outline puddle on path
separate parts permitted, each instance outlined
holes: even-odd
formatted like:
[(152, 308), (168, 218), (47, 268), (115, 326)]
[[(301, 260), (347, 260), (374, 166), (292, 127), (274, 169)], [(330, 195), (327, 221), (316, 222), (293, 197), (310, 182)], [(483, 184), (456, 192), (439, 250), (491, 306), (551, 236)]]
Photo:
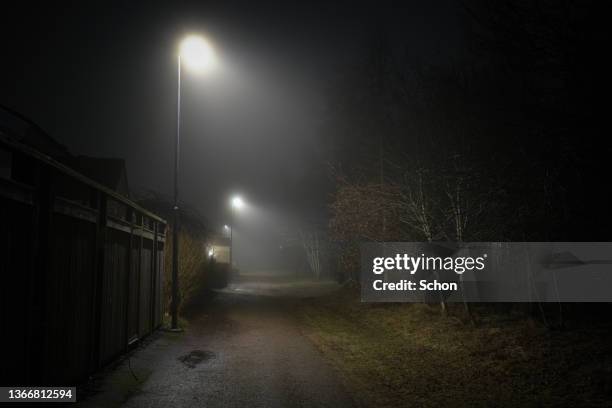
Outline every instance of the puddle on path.
[(193, 350), (187, 354), (180, 357), (177, 359), (185, 365), (190, 368), (194, 368), (201, 363), (206, 362), (214, 358), (215, 358), (216, 354), (214, 352), (210, 351), (197, 350)]

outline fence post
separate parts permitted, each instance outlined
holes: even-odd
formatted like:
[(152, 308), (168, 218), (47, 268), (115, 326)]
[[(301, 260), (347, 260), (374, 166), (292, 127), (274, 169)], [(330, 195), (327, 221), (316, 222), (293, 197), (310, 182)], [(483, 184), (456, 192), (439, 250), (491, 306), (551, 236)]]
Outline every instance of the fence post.
[(98, 216), (96, 232), (96, 237), (95, 268), (93, 298), (94, 296), (94, 332), (92, 360), (94, 370), (101, 366), (101, 349), (102, 319), (104, 300), (103, 286), (104, 280), (105, 252), (106, 231), (107, 217), (107, 195), (98, 191)]
[(158, 282), (158, 275), (157, 266), (158, 262), (157, 257), (157, 229), (158, 222), (153, 220), (153, 229), (152, 252), (152, 259), (151, 282), (151, 301), (150, 299), (151, 307), (151, 331), (152, 333), (156, 326), (155, 314), (156, 312), (156, 290)]
[(138, 295), (137, 306), (137, 322), (136, 322), (138, 337), (141, 338), (141, 330), (140, 326), (141, 322), (141, 293), (142, 289), (141, 286), (142, 264), (142, 253), (144, 237), (144, 215), (140, 213), (139, 218), (139, 232), (140, 230), (138, 249), (138, 278), (137, 280), (138, 284), (137, 297)]
[(53, 171), (42, 165), (38, 165), (38, 173), (37, 188), (33, 221), (34, 227), (34, 234), (32, 243), (34, 266), (30, 272), (29, 295), (30, 306), (28, 320), (33, 323), (29, 325), (28, 342), (28, 348), (29, 352), (27, 364), (28, 370), (27, 376), (30, 383), (35, 384), (43, 384), (45, 372), (45, 345), (47, 330), (46, 296), (47, 280), (52, 278), (50, 274), (50, 234), (54, 202)]
[(129, 331), (130, 323), (130, 283), (132, 271), (132, 251), (133, 247), (134, 225), (134, 211), (131, 207), (127, 207), (127, 219), (130, 224), (130, 229), (128, 249), (127, 260), (127, 265), (125, 281), (126, 294), (125, 299), (125, 340), (124, 338), (125, 346), (125, 351), (127, 351), (129, 347), (130, 335)]

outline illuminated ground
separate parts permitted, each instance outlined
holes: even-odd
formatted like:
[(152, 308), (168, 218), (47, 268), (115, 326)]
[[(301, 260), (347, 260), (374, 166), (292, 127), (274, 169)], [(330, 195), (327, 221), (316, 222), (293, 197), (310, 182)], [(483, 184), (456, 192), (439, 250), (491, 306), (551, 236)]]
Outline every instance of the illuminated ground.
[(267, 272), (262, 272), (246, 273), (241, 275), (228, 285), (228, 287), (220, 292), (231, 294), (245, 294), (261, 296), (267, 296), (283, 298), (305, 298), (322, 296), (330, 293), (338, 289), (338, 285), (334, 282), (326, 280), (318, 281), (285, 275), (280, 272)]
[(462, 305), (452, 305), (450, 316), (442, 317), (438, 307), (419, 304), (366, 304), (360, 302), (357, 289), (349, 287), (342, 289), (332, 282), (316, 282), (268, 273), (242, 275), (186, 322), (187, 330), (182, 334), (158, 333), (125, 360), (96, 380), (82, 407), (295, 407), (348, 407), (358, 400), (359, 406), (383, 407), (414, 406), (420, 407), (565, 406), (609, 407), (612, 394), (612, 350), (608, 340), (612, 329), (608, 320), (588, 322), (574, 319), (567, 305), (564, 329), (546, 329), (537, 316), (529, 318), (519, 311), (498, 314), (485, 305), (473, 305), (477, 326), (461, 320)]
[(189, 321), (186, 332), (182, 334), (161, 333), (97, 381), (97, 389), (80, 406), (167, 407), (283, 407), (292, 406), (315, 407), (345, 407), (353, 405), (351, 399), (337, 378), (336, 373), (310, 341), (303, 336), (293, 312), (297, 298), (327, 293), (338, 288), (335, 284), (328, 282), (319, 283), (280, 277), (270, 274), (245, 275), (221, 293), (200, 313)]

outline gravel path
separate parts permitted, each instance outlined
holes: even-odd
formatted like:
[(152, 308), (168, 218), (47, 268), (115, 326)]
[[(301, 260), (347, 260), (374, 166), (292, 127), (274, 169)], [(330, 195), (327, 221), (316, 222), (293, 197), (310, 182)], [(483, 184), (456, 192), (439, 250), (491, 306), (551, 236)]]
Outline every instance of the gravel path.
[[(313, 345), (301, 334), (299, 326), (291, 313), (294, 297), (283, 295), (283, 290), (276, 291), (274, 296), (254, 295), (252, 279), (243, 279), (214, 299), (204, 312), (191, 320), (187, 331), (182, 334), (163, 333), (103, 377), (99, 391), (79, 405), (87, 407), (108, 406), (139, 407), (350, 407), (353, 402), (337, 378), (336, 374)], [(264, 285), (267, 291), (275, 284), (269, 278)], [(248, 295), (241, 294), (243, 285), (249, 288)], [(329, 290), (329, 285), (320, 285), (323, 291)], [(287, 288), (287, 283), (279, 282), (281, 288)]]

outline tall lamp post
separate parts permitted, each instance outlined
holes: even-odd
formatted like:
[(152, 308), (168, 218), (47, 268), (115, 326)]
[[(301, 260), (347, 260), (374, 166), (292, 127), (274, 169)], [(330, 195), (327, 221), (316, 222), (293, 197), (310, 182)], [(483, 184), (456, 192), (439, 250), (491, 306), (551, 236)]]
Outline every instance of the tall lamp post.
[(231, 224), (229, 232), (230, 232), (230, 255), (229, 259), (230, 269), (231, 274), (233, 270), (233, 251), (234, 253), (233, 246), (233, 230), (235, 222), (235, 211), (240, 210), (244, 207), (245, 204), (243, 200), (240, 196), (234, 196), (231, 201), (231, 212), (232, 216)]
[(172, 251), (172, 292), (171, 315), (171, 330), (176, 331), (182, 330), (178, 327), (178, 306), (180, 301), (178, 272), (179, 268), (179, 231), (180, 227), (179, 206), (179, 188), (180, 136), (181, 114), (181, 81), (182, 67), (183, 63), (190, 69), (196, 71), (204, 71), (212, 68), (215, 61), (214, 51), (208, 42), (203, 37), (192, 35), (185, 38), (181, 43), (178, 55), (177, 62), (178, 73), (177, 76), (177, 114), (175, 148), (174, 187), (173, 224), (172, 238), (173, 242)]

